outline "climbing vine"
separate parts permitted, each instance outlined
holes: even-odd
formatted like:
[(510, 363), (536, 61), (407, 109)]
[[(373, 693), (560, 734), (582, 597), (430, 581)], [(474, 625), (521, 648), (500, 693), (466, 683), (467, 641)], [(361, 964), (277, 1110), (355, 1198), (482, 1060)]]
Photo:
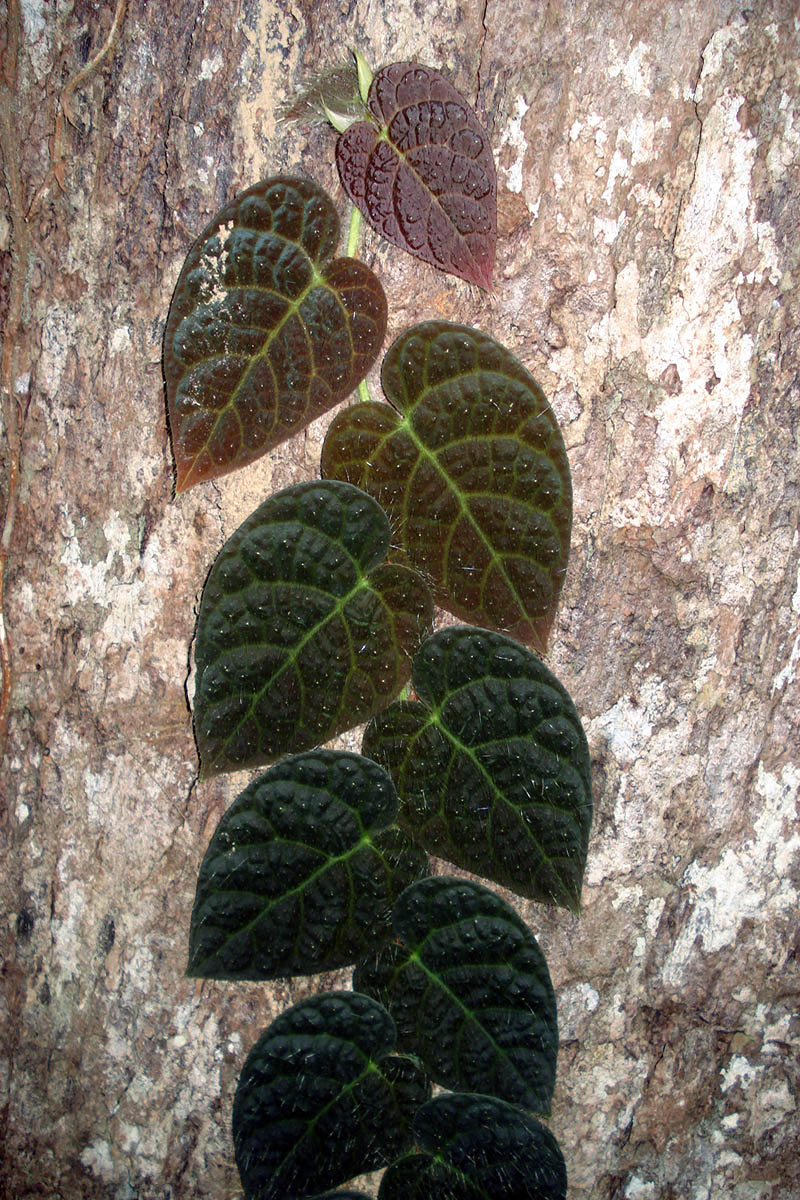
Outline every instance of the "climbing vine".
[[(255, 1043), (244, 1064), (233, 1105), (233, 1142), (245, 1195), (256, 1200), (317, 1196), (383, 1166), (380, 1199), (559, 1200), (567, 1195), (564, 1157), (548, 1126), (558, 1045), (556, 1003), (547, 965), (530, 929), (507, 902), (482, 883), (432, 872), (428, 853), (534, 901), (578, 911), (592, 814), (589, 751), (574, 702), (543, 661), (567, 563), (573, 503), (569, 467), (559, 425), (539, 386), (507, 349), (471, 326), (429, 321), (401, 333), (382, 360), (383, 402), (371, 399), (365, 381), (386, 336), (387, 301), (378, 278), (355, 256), (359, 218), (352, 220), (346, 257), (338, 257), (339, 218), (332, 200), (308, 179), (279, 175), (248, 188), (217, 214), (189, 250), (165, 325), (164, 368), (178, 492), (251, 462), (357, 390), (362, 400), (335, 416), (323, 446), (320, 479), (296, 485), (266, 499), (222, 547), (205, 582), (197, 623), (194, 725), (202, 779), (219, 772), (263, 767), (223, 815), (201, 864), (189, 932), (189, 974), (203, 978), (259, 981), (355, 966), (353, 990), (318, 994), (281, 1014)], [(393, 245), (448, 273), (490, 289), (496, 242), (496, 181), (489, 139), (469, 105), (439, 72), (413, 63), (393, 63), (374, 74), (358, 54), (351, 70), (326, 73), (286, 109), (297, 120), (322, 115), (339, 130), (336, 159), (344, 189), (360, 213)], [(361, 755), (320, 749), (331, 737), (367, 721)], [(436, 630), (435, 605), (469, 624)]]

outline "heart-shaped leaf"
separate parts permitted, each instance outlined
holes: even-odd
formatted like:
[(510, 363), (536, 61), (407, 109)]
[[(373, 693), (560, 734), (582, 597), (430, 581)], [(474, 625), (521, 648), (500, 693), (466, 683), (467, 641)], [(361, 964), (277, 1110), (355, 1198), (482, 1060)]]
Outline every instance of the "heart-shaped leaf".
[(578, 911), (592, 815), (590, 758), (585, 735), (573, 702), (559, 681), (533, 653), (509, 638), (489, 631), (462, 627), (440, 630), (424, 642), (414, 660), (412, 683), (420, 700), (395, 703), (367, 725), (362, 750), (390, 772), (402, 800), (398, 821), (426, 850), (529, 898)]
[(314, 182), (275, 176), (243, 192), (217, 214), (191, 248), (176, 285), (164, 335), (164, 372), (178, 492), (251, 462), (345, 398), (357, 386), (375, 360), (385, 336), (387, 307), (384, 293), (375, 275), (359, 260), (332, 257), (339, 241), (340, 221), (329, 197)]
[(384, 238), (433, 266), (486, 288), (491, 289), (496, 245), (496, 173), (488, 136), (464, 97), (437, 70), (404, 61), (378, 70), (369, 89), (368, 110), (374, 120), (352, 123), (338, 139), (336, 159), (344, 189), (369, 222)]
[(458, 1093), (435, 1097), (420, 1108), (414, 1120), (414, 1138), (422, 1153), (407, 1155), (386, 1170), (379, 1193), (379, 1200), (559, 1200), (565, 1200), (567, 1189), (566, 1167), (558, 1143), (548, 1129), (534, 1118), (504, 1102), (484, 1095)]
[(409, 568), (384, 563), (391, 535), (388, 517), (371, 497), (346, 483), (316, 481), (293, 486), (269, 498), (237, 530), (218, 554), (203, 591), (197, 627), (194, 725), (203, 775), (264, 764), (283, 754), (311, 748), (369, 718), (395, 696), (410, 675), (410, 659), (432, 622), (432, 603), (421, 577)]
[(481, 1091), (548, 1117), (555, 1078), (558, 1043), (556, 1004), (547, 964), (532, 933), (518, 914), (500, 897), (474, 882), (439, 876), (411, 884), (396, 901), (392, 922), (400, 943), (391, 943), (356, 968), (353, 987), (385, 1004), (397, 1027), (399, 1049), (419, 1057), (433, 1081), (456, 1091)]
[(236, 1159), (246, 1196), (255, 1200), (287, 1200), (316, 1194), (390, 1162), (411, 1146), (411, 1122), (415, 1111), (430, 1096), (430, 1085), (413, 1060), (391, 1055), (397, 1037), (389, 1014), (371, 998), (348, 992), (331, 992), (306, 999), (280, 1015), (251, 1049), (239, 1080), (233, 1104), (233, 1134)]
[(382, 767), (358, 755), (320, 750), (282, 760), (243, 790), (220, 820), (200, 868), (190, 931), (189, 974), (213, 979), (256, 980), (333, 970), (352, 963), (391, 936), (391, 906), (403, 888), (426, 872), (427, 859), (393, 823), (399, 802), (393, 783)]
[(355, 484), (374, 495), (389, 513), (407, 559), (430, 577), (437, 603), (468, 622), (504, 631), (544, 652), (563, 583), (569, 551), (572, 509), (571, 477), (563, 438), (555, 417), (537, 383), (505, 348), (478, 330), (442, 322), (429, 322), (410, 328), (395, 341), (384, 359), (381, 382), (391, 406), (370, 402), (349, 407), (333, 419), (322, 450), (322, 474)]

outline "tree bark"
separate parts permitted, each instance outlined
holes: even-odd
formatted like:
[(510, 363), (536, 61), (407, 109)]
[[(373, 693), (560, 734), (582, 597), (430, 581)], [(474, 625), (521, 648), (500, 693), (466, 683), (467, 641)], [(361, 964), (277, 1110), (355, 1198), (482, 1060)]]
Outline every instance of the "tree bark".
[[(333, 166), (333, 135), (324, 128), (281, 127), (275, 109), (310, 71), (357, 45), (373, 65), (412, 58), (444, 70), (488, 125), (498, 165), (500, 232), (492, 296), (435, 272), (365, 232), (361, 255), (380, 275), (390, 303), (389, 341), (411, 323), (434, 317), (476, 325), (506, 344), (543, 385), (563, 426), (576, 490), (572, 557), (549, 660), (577, 702), (593, 751), (596, 811), (581, 916), (521, 905), (548, 958), (558, 998), (561, 1044), (553, 1128), (569, 1165), (571, 1198), (790, 1200), (798, 1195), (798, 701), (800, 588), (798, 530), (798, 230), (800, 226), (800, 41), (792, 3), (583, 0), (475, 4), (322, 0), (129, 3), (106, 55), (62, 97), (112, 33), (113, 3), (3, 4), (6, 214), (0, 216), (5, 339), (13, 339), (2, 501), (17, 498), (5, 573), (4, 618), (13, 655), (4, 790), (1, 1178), (6, 1196), (185, 1200), (238, 1194), (229, 1129), (233, 1090), (247, 1050), (278, 1011), (318, 989), (347, 984), (347, 973), (264, 985), (198, 984), (184, 979), (188, 924), (199, 862), (219, 816), (242, 785), (242, 776), (199, 783), (187, 691), (189, 649), (203, 580), (221, 544), (268, 493), (317, 474), (325, 418), (247, 469), (174, 499), (161, 370), (161, 337), (173, 287), (192, 238), (234, 193), (270, 173), (304, 173), (331, 191), (345, 224), (349, 212)], [(20, 426), (19, 484), (13, 480), (11, 403)]]

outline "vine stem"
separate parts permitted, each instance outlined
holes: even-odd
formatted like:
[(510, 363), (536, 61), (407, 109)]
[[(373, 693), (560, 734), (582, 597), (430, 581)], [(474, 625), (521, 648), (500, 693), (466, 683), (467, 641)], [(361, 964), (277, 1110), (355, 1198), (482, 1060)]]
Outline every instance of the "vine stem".
[(0, 758), (4, 754), (9, 726), (13, 675), (12, 641), (5, 616), (6, 572), (11, 551), (17, 510), (21, 455), (27, 408), (19, 399), (16, 386), (25, 337), (30, 325), (23, 313), (33, 254), (31, 223), (53, 181), (64, 191), (64, 117), (72, 126), (76, 124), (72, 104), (76, 90), (86, 82), (111, 52), (117, 40), (128, 0), (117, 0), (111, 29), (98, 53), (68, 81), (60, 95), (50, 147), (50, 166), (30, 205), (26, 206), (20, 167), (23, 127), (19, 106), (19, 56), (22, 28), (20, 0), (8, 0), (6, 45), (0, 72), (0, 153), (3, 169), (2, 178), (9, 198), (10, 242), (10, 272), (7, 313), (0, 357), (0, 395), (7, 451), (5, 504), (0, 535), (0, 712)]
[(362, 218), (360, 210), (354, 205), (352, 211), (346, 249), (346, 255), (349, 257), (355, 257), (361, 228)]
[[(354, 205), (352, 211), (346, 249), (346, 256), (355, 257), (362, 224), (362, 216), (358, 207)], [(372, 399), (366, 378), (362, 378), (358, 386), (358, 394), (362, 402), (368, 402)]]

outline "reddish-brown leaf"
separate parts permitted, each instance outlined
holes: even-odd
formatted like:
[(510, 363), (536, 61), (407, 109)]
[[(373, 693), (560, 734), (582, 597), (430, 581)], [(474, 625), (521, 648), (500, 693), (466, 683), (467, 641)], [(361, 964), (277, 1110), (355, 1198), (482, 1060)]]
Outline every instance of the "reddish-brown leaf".
[(366, 218), (383, 237), (422, 260), (488, 290), (492, 285), (496, 240), (496, 173), (488, 136), (465, 99), (439, 72), (414, 63), (395, 63), (376, 73), (369, 91), (368, 107), (376, 125), (364, 121), (353, 124), (338, 138), (337, 163), (344, 188)]

